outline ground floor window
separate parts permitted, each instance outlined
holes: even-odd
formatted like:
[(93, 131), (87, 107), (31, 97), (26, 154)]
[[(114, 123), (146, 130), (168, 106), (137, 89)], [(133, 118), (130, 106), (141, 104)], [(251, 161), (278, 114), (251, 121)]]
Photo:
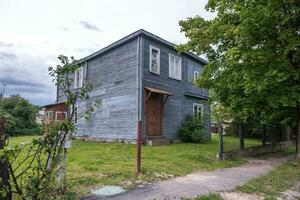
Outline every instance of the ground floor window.
[(49, 121), (53, 120), (53, 111), (46, 111), (45, 114), (45, 120), (47, 121)]
[(66, 119), (67, 117), (67, 112), (57, 111), (56, 111), (55, 115), (55, 119), (57, 120), (61, 120), (59, 121)]
[(193, 116), (197, 118), (202, 120), (203, 116), (203, 104), (194, 103), (193, 106)]

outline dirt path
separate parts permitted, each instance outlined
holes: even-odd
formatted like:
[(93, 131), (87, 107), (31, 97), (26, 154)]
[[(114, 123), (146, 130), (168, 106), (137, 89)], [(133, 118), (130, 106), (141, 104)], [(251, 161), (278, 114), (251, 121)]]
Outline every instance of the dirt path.
[(157, 200), (180, 199), (183, 197), (189, 197), (187, 198), (197, 197), (197, 195), (204, 195), (206, 194), (233, 190), (236, 186), (241, 185), (251, 179), (265, 174), (278, 165), (289, 159), (290, 158), (272, 157), (271, 158), (249, 159), (249, 163), (239, 167), (218, 170), (210, 172), (205, 172), (193, 173), (186, 176), (147, 185), (137, 188), (116, 196), (111, 197), (101, 198), (94, 196), (82, 198), (86, 200), (96, 200), (100, 199), (111, 200)]

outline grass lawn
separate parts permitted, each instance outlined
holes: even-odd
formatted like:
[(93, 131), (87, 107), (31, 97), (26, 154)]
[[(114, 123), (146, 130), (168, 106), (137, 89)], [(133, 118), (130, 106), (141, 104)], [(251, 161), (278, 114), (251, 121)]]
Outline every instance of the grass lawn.
[[(68, 180), (72, 191), (76, 191), (77, 194), (84, 194), (89, 192), (92, 187), (104, 185), (120, 185), (129, 188), (139, 183), (155, 181), (183, 175), (196, 171), (203, 170), (212, 170), (240, 165), (245, 162), (238, 158), (219, 162), (216, 157), (218, 146), (218, 141), (217, 136), (213, 136), (211, 141), (205, 144), (174, 144), (156, 147), (142, 146), (142, 171), (143, 175), (136, 179), (135, 172), (136, 146), (131, 144), (111, 143), (85, 142), (77, 140), (73, 141), (72, 147), (69, 151), (68, 158)], [(225, 150), (230, 150), (239, 148), (239, 139), (227, 136), (224, 138)], [(31, 140), (32, 136), (25, 136), (23, 137), (15, 137), (10, 140), (11, 145)], [(260, 141), (247, 139), (245, 142), (246, 146), (259, 145)]]
[(197, 197), (192, 199), (188, 198), (184, 198), (181, 200), (223, 200), (223, 198), (218, 194), (208, 194), (210, 195), (205, 195)]
[(293, 187), (296, 182), (300, 182), (300, 159), (289, 161), (288, 161), (274, 170), (273, 170), (266, 175), (252, 180), (240, 187), (238, 187), (238, 190), (242, 192), (249, 193), (258, 194), (262, 195), (267, 199), (276, 199), (280, 194), (280, 192), (282, 192)]

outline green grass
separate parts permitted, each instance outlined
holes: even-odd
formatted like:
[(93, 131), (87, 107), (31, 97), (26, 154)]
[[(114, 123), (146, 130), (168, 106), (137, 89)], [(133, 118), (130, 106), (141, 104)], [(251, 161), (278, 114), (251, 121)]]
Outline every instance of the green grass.
[[(239, 149), (239, 138), (237, 137), (228, 136), (224, 136), (224, 152), (234, 150)], [(256, 139), (245, 139), (245, 148), (246, 148), (254, 146), (260, 145), (262, 144), (261, 141), (260, 141)], [(213, 140), (219, 141), (218, 140), (218, 136), (217, 135), (213, 135)]]
[(193, 199), (184, 198), (181, 200), (223, 200), (223, 198), (218, 194), (211, 194), (207, 195), (199, 196)]
[(294, 186), (295, 183), (300, 181), (300, 159), (289, 161), (288, 161), (283, 164), (277, 168), (273, 170), (266, 175), (252, 180), (247, 183), (244, 185), (237, 188), (239, 191), (247, 193), (254, 193), (262, 195), (266, 197), (266, 199), (274, 199), (280, 195), (280, 192), (282, 192)]
[[(120, 185), (124, 187), (129, 188), (137, 184), (145, 182), (149, 182), (166, 179), (176, 176), (181, 176), (195, 171), (204, 170), (214, 170), (220, 168), (224, 168), (236, 166), (245, 162), (238, 158), (227, 160), (221, 162), (216, 160), (216, 156), (218, 147), (218, 140), (216, 136), (213, 136), (211, 141), (205, 144), (174, 144), (156, 147), (142, 146), (142, 176), (138, 177), (135, 176), (136, 152), (136, 146), (131, 144), (113, 143), (85, 142), (77, 140), (73, 141), (72, 147), (69, 151), (68, 156), (68, 182), (72, 188), (76, 193), (83, 194), (88, 193), (90, 189), (96, 186), (107, 185)], [(230, 150), (239, 148), (239, 138), (224, 136), (225, 149)], [(16, 144), (22, 142), (29, 141), (33, 137), (26, 136), (24, 137), (16, 137), (11, 139), (11, 144)], [(259, 141), (247, 139), (245, 142), (246, 146), (257, 145), (261, 143)]]
[(30, 142), (33, 138), (37, 137), (41, 137), (39, 136), (13, 136), (15, 137), (10, 137), (9, 139), (9, 143), (10, 145), (14, 145), (22, 143)]

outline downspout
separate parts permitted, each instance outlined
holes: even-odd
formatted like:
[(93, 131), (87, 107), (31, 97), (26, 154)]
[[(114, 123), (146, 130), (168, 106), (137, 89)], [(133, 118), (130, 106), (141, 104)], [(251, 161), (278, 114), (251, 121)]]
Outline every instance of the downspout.
[(137, 75), (136, 77), (137, 77), (136, 83), (137, 91), (137, 113), (138, 111), (137, 121), (140, 121), (141, 120), (140, 113), (140, 104), (139, 106), (140, 100), (139, 96), (140, 94), (140, 86), (139, 81), (140, 77), (139, 68), (140, 64), (139, 59), (139, 54), (140, 50), (139, 48), (140, 40), (140, 36), (138, 36), (137, 41), (137, 67), (136, 71)]
[(137, 41), (137, 69), (136, 74), (137, 72), (137, 80), (136, 84), (137, 88), (137, 113), (138, 111), (137, 120), (137, 142), (136, 149), (137, 147), (136, 155), (137, 153), (136, 160), (136, 174), (137, 176), (141, 175), (141, 156), (142, 146), (141, 148), (142, 142), (142, 125), (141, 106), (141, 84), (142, 80), (141, 82), (140, 59), (140, 36), (138, 36)]
[(137, 79), (136, 83), (137, 89), (137, 110), (138, 114), (137, 121), (142, 121), (142, 87), (142, 76), (141, 59), (141, 36), (138, 36), (137, 41)]

